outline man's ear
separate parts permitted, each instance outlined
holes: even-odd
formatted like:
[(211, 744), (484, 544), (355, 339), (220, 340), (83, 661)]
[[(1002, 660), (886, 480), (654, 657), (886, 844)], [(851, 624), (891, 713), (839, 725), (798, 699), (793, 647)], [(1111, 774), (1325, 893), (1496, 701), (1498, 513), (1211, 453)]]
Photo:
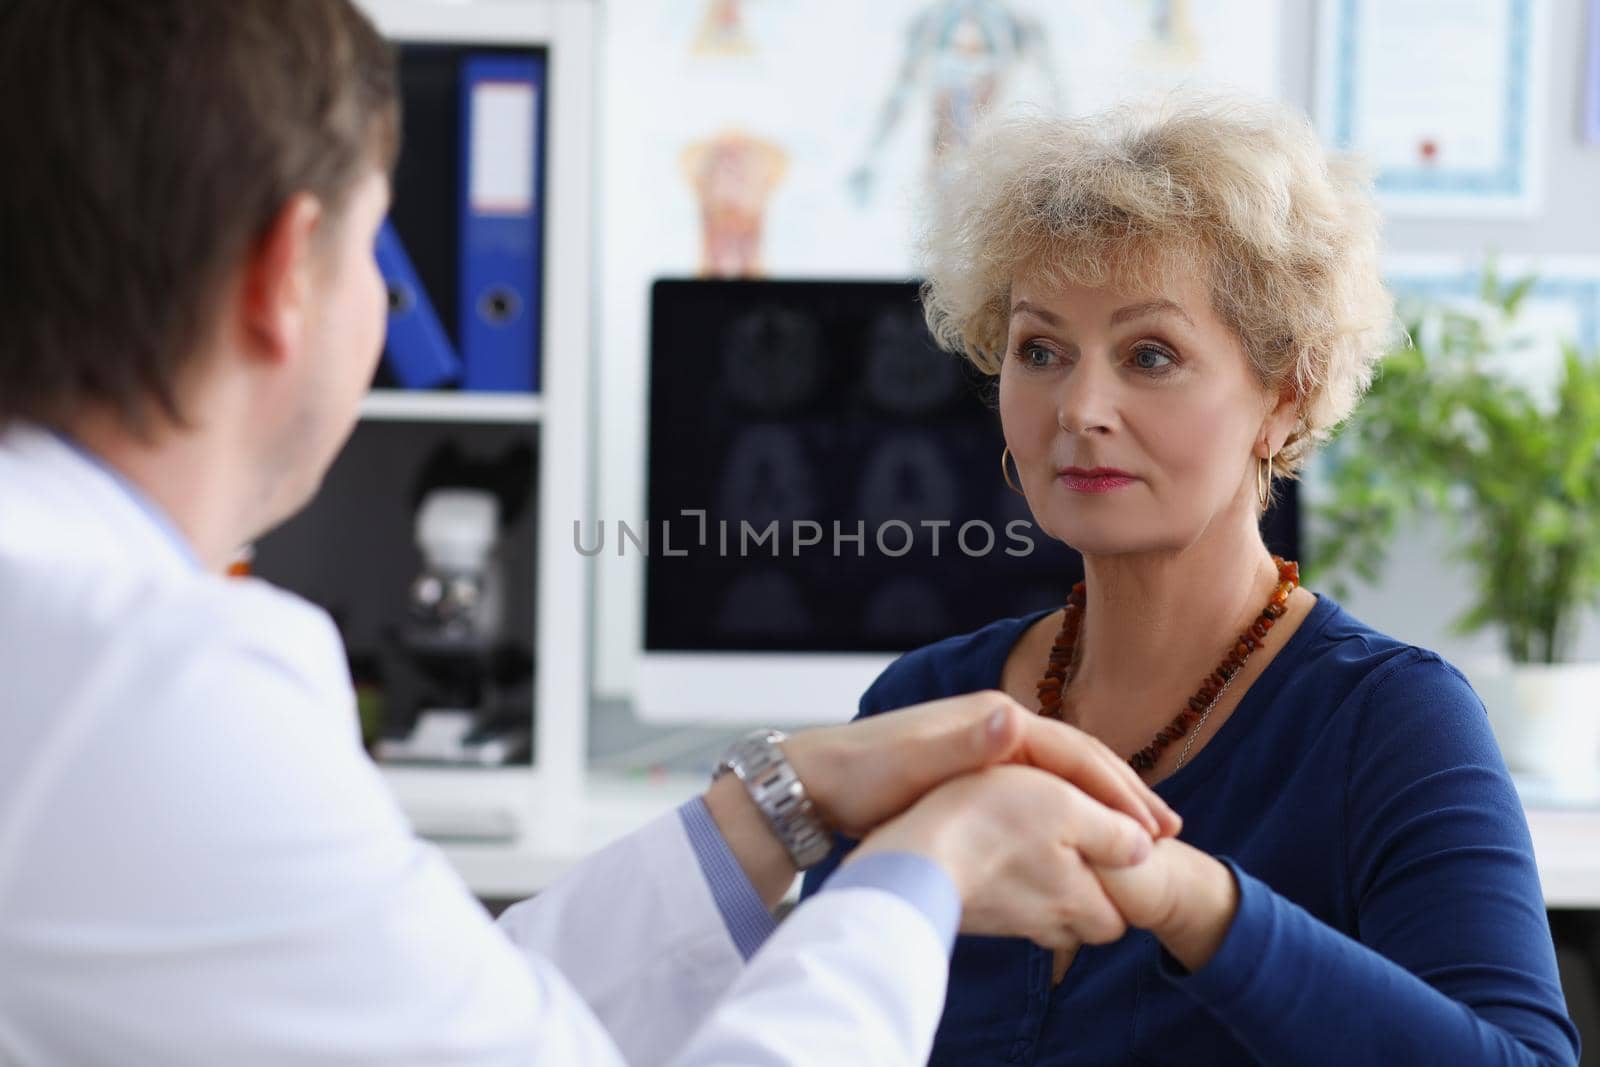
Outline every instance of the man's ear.
[(317, 235), (325, 213), (319, 200), (308, 193), (292, 195), (254, 246), (244, 266), (241, 291), (243, 328), (251, 356), (273, 362), (284, 362), (300, 349), (308, 315), (308, 305), (314, 285), (313, 269)]

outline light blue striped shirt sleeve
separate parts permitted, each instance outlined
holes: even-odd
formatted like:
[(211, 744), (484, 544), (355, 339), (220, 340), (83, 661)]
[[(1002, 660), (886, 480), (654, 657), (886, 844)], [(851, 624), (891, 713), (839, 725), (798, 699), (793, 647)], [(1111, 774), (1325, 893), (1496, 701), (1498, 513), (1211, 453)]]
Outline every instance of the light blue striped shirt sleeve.
[(678, 810), (703, 873), (734, 944), (745, 960), (749, 959), (776, 927), (775, 921), (734, 856), (701, 797), (694, 797)]
[[(716, 826), (702, 798), (696, 796), (679, 809), (683, 824), (727, 929), (742, 957), (748, 960), (772, 932), (776, 924)], [(823, 885), (823, 892), (865, 887), (895, 894), (919, 910), (932, 923), (948, 954), (952, 949), (960, 919), (961, 903), (953, 881), (936, 863), (919, 855), (902, 852), (875, 853), (844, 866)]]

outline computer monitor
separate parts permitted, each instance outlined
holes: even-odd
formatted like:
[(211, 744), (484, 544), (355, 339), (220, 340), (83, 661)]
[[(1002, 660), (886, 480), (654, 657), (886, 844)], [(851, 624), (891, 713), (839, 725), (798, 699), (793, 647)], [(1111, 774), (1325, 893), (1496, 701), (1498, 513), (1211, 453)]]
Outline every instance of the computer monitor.
[[(898, 653), (1061, 602), (1083, 571), (1078, 555), (1034, 526), (1025, 502), (1001, 478), (1002, 438), (990, 380), (935, 345), (925, 325), (915, 282), (662, 280), (652, 292), (647, 526), (617, 547), (645, 554), (644, 632), (637, 687), (638, 713), (648, 721), (827, 723), (851, 717), (862, 692)], [(1297, 554), (1297, 506), (1292, 490), (1268, 518), (1267, 535), (1275, 549)]]

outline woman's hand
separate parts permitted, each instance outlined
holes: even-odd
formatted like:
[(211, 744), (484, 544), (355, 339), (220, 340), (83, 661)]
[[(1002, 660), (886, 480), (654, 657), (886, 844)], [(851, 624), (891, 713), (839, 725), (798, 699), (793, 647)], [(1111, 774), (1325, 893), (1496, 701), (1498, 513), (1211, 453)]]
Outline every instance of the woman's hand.
[(1150, 930), (1168, 951), (1193, 973), (1212, 959), (1226, 935), (1238, 907), (1238, 888), (1231, 871), (1213, 857), (1175, 838), (1157, 841), (1148, 859), (1137, 865), (1096, 866), (1094, 872), (1107, 897), (1129, 925)]
[(920, 704), (844, 725), (803, 731), (784, 743), (785, 754), (827, 824), (856, 838), (910, 807), (928, 791), (959, 775), (1002, 763), (1027, 764), (1052, 773), (1098, 801), (1137, 820), (1153, 838), (1177, 834), (1182, 821), (1122, 759), (1094, 737), (1065, 724), (1030, 713), (1000, 691), (983, 691)]
[(1048, 948), (1072, 948), (1081, 942), (1108, 943), (1122, 938), (1127, 926), (1097, 879), (1096, 872), (1137, 864), (1152, 852), (1148, 832), (1129, 816), (1109, 809), (1062, 779), (1030, 767), (1002, 766), (971, 773), (932, 790), (907, 811), (870, 834), (844, 863), (885, 851), (912, 852), (932, 859), (951, 875), (963, 903), (962, 933), (1026, 937)]

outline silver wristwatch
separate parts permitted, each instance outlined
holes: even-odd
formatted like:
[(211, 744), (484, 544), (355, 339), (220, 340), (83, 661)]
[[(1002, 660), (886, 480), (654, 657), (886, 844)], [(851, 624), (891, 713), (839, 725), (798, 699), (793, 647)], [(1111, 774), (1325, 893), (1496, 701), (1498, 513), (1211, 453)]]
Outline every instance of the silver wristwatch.
[(775, 730), (758, 730), (735, 742), (724, 755), (713, 776), (713, 782), (731, 771), (741, 780), (798, 869), (805, 870), (821, 862), (831, 852), (832, 837), (780, 747), (787, 735)]

